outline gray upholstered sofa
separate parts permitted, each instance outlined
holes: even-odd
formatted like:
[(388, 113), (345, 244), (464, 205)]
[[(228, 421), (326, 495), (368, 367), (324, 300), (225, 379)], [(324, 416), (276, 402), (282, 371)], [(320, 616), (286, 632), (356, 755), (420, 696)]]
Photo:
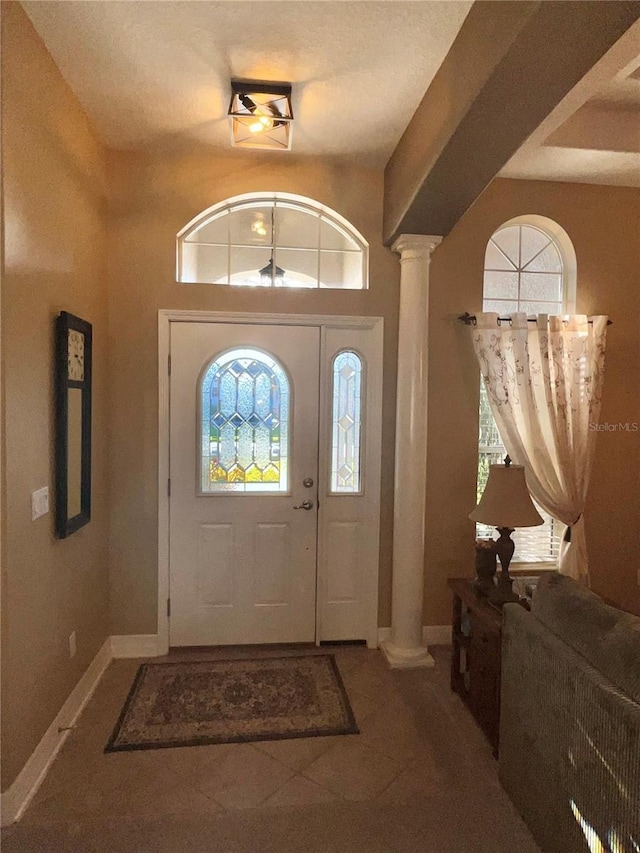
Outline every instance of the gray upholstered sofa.
[(613, 853), (635, 853), (640, 850), (640, 619), (605, 604), (598, 596), (566, 577), (553, 573), (539, 580), (530, 612), (515, 604), (504, 606), (499, 768), (501, 782), (545, 853), (567, 853), (604, 850)]

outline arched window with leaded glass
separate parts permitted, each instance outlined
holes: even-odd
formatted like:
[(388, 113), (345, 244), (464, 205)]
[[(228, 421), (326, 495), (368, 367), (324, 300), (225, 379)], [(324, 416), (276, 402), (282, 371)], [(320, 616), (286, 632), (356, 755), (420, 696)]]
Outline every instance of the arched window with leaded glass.
[[(557, 223), (545, 217), (531, 215), (514, 219), (499, 227), (488, 242), (485, 254), (483, 288), (483, 311), (497, 312), (502, 317), (518, 312), (555, 315), (575, 311), (576, 257), (570, 238)], [(563, 525), (538, 508), (545, 521), (544, 525), (516, 530), (512, 536), (516, 544), (514, 562), (527, 563), (556, 564)], [(485, 488), (490, 464), (500, 464), (507, 454), (491, 411), (484, 383), (480, 383), (479, 457), (477, 487), (478, 502)], [(476, 524), (477, 537), (493, 538), (493, 529), (486, 525)]]
[(259, 193), (231, 198), (206, 210), (185, 226), (177, 235), (177, 280), (182, 283), (219, 284), (238, 286), (335, 289), (366, 289), (368, 285), (368, 244), (362, 235), (343, 217), (326, 206), (308, 198), (284, 193)]
[(288, 488), (289, 431), (290, 409), (290, 381), (282, 365), (269, 354), (253, 348), (236, 348), (223, 353), (210, 363), (201, 377), (199, 390), (201, 439), (200, 478), (201, 493), (232, 492), (286, 492)]

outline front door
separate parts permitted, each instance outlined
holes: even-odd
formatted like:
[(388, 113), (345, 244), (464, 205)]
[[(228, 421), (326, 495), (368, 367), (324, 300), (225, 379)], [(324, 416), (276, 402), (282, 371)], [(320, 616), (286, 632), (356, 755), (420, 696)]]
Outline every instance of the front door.
[(170, 645), (175, 646), (307, 642), (315, 640), (320, 329), (316, 327), (180, 322), (171, 323), (170, 430)]

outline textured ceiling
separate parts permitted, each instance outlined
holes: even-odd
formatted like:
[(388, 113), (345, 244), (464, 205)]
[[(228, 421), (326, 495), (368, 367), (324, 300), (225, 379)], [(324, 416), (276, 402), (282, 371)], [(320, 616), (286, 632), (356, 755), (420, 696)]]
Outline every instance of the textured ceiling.
[(322, 0), (187, 2), (111, 2), (40, 2), (22, 3), (60, 70), (80, 100), (105, 144), (115, 148), (138, 148), (168, 137), (190, 137), (229, 150), (227, 113), (231, 77), (291, 82), (293, 86), (294, 127), (293, 150), (310, 155), (357, 155), (363, 162), (383, 164), (389, 157), (460, 28), (472, 2), (421, 2)]

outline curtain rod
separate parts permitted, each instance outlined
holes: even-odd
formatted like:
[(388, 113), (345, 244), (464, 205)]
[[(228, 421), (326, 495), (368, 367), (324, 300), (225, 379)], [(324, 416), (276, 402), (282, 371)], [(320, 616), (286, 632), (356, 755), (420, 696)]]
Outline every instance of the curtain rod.
[[(476, 315), (465, 312), (463, 315), (459, 315), (457, 319), (468, 325), (476, 325)], [(503, 322), (507, 323), (511, 323), (512, 319), (509, 315), (505, 317), (498, 317), (498, 324)], [(536, 317), (528, 317), (527, 321), (531, 323), (537, 322)], [(610, 319), (607, 320), (607, 325), (610, 325), (614, 322)], [(587, 321), (592, 324), (592, 320)]]

